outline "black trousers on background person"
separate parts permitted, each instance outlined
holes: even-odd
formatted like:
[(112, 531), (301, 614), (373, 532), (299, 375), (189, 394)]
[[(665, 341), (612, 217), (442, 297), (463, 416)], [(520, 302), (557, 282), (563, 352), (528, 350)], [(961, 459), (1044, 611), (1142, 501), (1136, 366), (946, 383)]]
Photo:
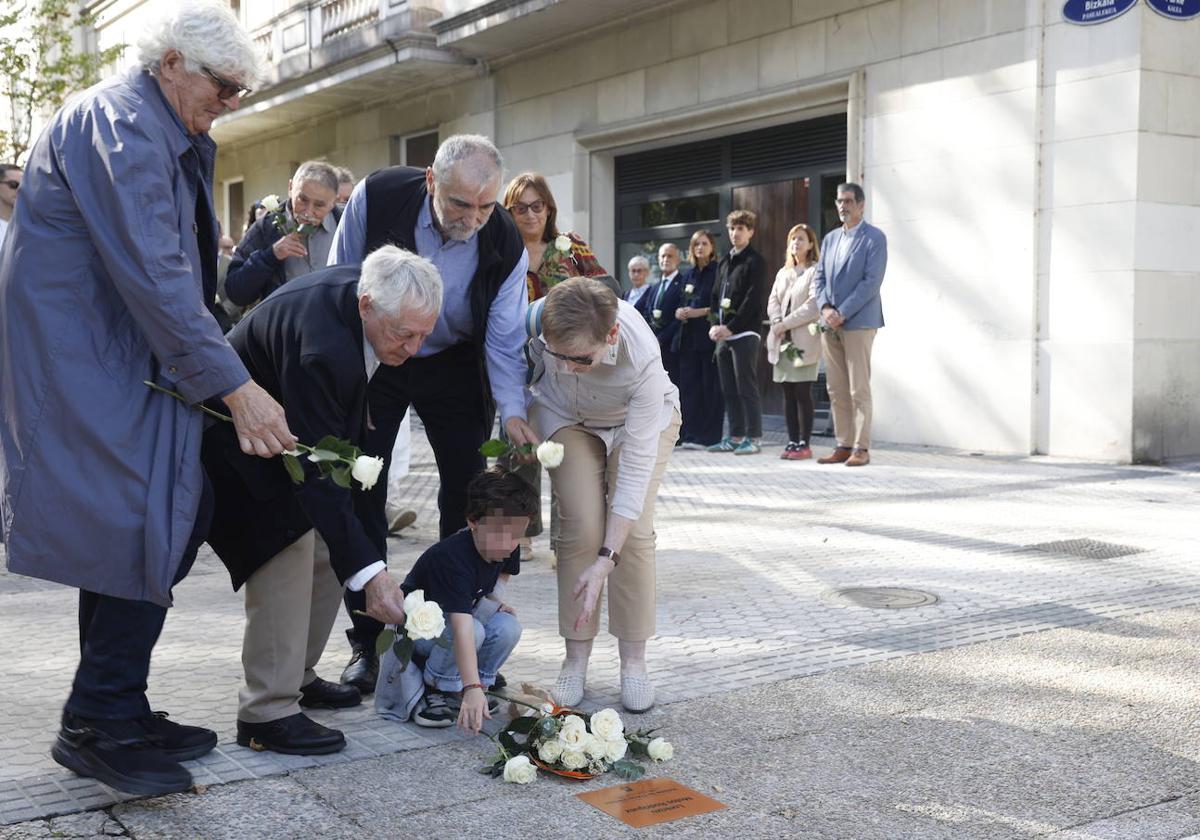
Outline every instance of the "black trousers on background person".
[(814, 422), (815, 406), (812, 392), (816, 382), (783, 382), (781, 386), (783, 393), (784, 410), (789, 442), (796, 443), (810, 443)]
[(761, 397), (758, 388), (756, 370), (760, 340), (757, 335), (719, 342), (715, 355), (729, 423), (729, 435), (733, 438), (749, 437), (756, 440), (762, 437)]
[[(149, 716), (151, 711), (146, 695), (151, 655), (165, 622), (167, 608), (150, 602), (118, 598), (80, 589), (79, 604), (79, 630), (81, 657), (71, 692), (65, 705), (65, 711), (83, 718), (105, 720), (129, 720)], [(213, 490), (205, 475), (196, 520), (174, 581), (177, 585), (190, 571), (200, 546), (207, 535), (214, 508)]]
[(713, 347), (701, 351), (684, 350), (679, 352), (679, 383), (682, 419), (681, 438), (683, 442), (700, 444), (706, 446), (718, 443), (722, 437), (725, 409)]
[[(493, 415), (486, 402), (476, 350), (472, 344), (459, 344), (431, 356), (410, 359), (398, 367), (380, 366), (370, 382), (368, 394), (370, 421), (364, 447), (365, 453), (385, 458), (381, 479), (369, 492), (357, 494), (356, 506), (370, 538), (385, 547), (387, 530), (386, 513), (387, 473), (397, 430), (410, 405), (422, 421), (438, 467), (440, 484), (438, 497), (440, 538), (444, 538), (465, 527), (466, 486), (472, 478), (486, 467), (486, 459), (477, 451), (492, 431)], [(345, 590), (344, 601), (354, 627), (346, 631), (351, 643), (374, 650), (375, 639), (384, 625), (354, 611), (366, 609), (365, 593)]]

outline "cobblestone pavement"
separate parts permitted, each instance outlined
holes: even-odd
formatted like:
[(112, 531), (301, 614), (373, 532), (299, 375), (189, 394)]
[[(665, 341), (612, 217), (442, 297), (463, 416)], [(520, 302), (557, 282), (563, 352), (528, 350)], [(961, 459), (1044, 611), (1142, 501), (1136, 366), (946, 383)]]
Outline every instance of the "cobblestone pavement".
[[(1200, 604), (1200, 575), (1196, 570), (1200, 463), (1179, 464), (1166, 468), (1118, 466), (1045, 458), (996, 457), (901, 447), (879, 447), (865, 470), (778, 460), (778, 441), (755, 457), (676, 451), (657, 500), (660, 625), (650, 648), (650, 663), (663, 705), (933, 650)], [(280, 775), (302, 768), (347, 762), (456, 741), (457, 735), (381, 721), (368, 707), (313, 715), (346, 731), (349, 747), (339, 755), (319, 757), (286, 757), (239, 748), (234, 741), (243, 607), (220, 563), (206, 549), (181, 587), (152, 664), (151, 702), (178, 719), (217, 729), (222, 744), (190, 767), (201, 785)], [(76, 663), (75, 594), (62, 587), (0, 571), (0, 824), (101, 807), (116, 801), (108, 789), (60, 769), (47, 754)], [(555, 582), (543, 537), (535, 541), (537, 556), (509, 589), (526, 631), (505, 672), (511, 681), (552, 682), (562, 655), (555, 614)], [(391, 542), (391, 563), (401, 573), (436, 536), (436, 473), (429, 448), (417, 428), (409, 489), (419, 524)], [(619, 686), (614, 640), (602, 634), (593, 658), (586, 704), (614, 704)], [(937, 602), (909, 609), (873, 609), (838, 596), (853, 587), (903, 587), (935, 595)], [(318, 671), (335, 680), (349, 652), (339, 628)]]

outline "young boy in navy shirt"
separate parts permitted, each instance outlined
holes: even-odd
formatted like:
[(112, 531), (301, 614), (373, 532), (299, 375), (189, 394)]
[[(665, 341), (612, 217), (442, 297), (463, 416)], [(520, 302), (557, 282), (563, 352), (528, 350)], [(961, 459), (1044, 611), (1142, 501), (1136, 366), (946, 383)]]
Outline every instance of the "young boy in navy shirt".
[(437, 601), (446, 616), (445, 637), (452, 647), (440, 647), (435, 640), (417, 641), (414, 654), (426, 657), (423, 673), (427, 691), (414, 716), (416, 724), (427, 727), (447, 727), (453, 724), (477, 734), (492, 711), (485, 691), (493, 685), (498, 671), (518, 643), (522, 631), (513, 609), (503, 602), (505, 586), (510, 577), (519, 573), (519, 542), (541, 501), (523, 479), (498, 467), (479, 474), (468, 484), (466, 514), (468, 527), (440, 541), (422, 554), (402, 584), (405, 595), (421, 588), (427, 601)]

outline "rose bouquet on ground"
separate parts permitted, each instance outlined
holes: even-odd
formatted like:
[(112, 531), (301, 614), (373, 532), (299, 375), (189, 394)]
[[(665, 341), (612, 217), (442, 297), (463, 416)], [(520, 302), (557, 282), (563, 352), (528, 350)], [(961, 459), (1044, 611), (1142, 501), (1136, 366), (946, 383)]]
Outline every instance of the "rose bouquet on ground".
[(417, 589), (407, 595), (404, 600), (405, 623), (403, 627), (390, 625), (377, 636), (376, 647), (377, 655), (382, 656), (390, 646), (397, 657), (401, 669), (406, 668), (412, 657), (416, 640), (437, 640), (438, 646), (449, 647), (449, 643), (443, 636), (445, 628), (445, 620), (443, 611), (437, 602), (425, 600), (423, 590)]
[[(298, 459), (306, 453), (309, 461), (317, 464), (320, 478), (329, 478), (342, 487), (351, 488), (351, 479), (357, 480), (363, 490), (370, 490), (377, 482), (384, 463), (382, 458), (363, 455), (360, 449), (349, 442), (327, 434), (314, 447), (298, 442), (295, 450), (281, 454), (283, 464), (294, 483), (301, 484), (305, 481), (305, 473)], [(154, 390), (159, 391), (200, 410), (213, 417), (228, 422), (233, 422), (231, 417), (211, 409), (201, 404), (191, 404), (180, 394), (147, 380), (143, 383)]]
[(565, 448), (562, 444), (552, 441), (545, 441), (539, 444), (535, 448), (533, 444), (525, 444), (518, 446), (504, 440), (496, 439), (490, 439), (479, 448), (479, 452), (487, 458), (501, 458), (516, 455), (527, 455), (534, 452), (540, 464), (548, 469), (553, 469), (559, 466), (563, 459)]
[(665, 761), (673, 758), (673, 747), (661, 737), (654, 737), (654, 729), (627, 732), (619, 714), (614, 709), (604, 709), (592, 714), (547, 703), (540, 706), (529, 706), (530, 712), (513, 720), (502, 729), (495, 739), (498, 749), (497, 756), (479, 772), (511, 782), (525, 784), (534, 781), (537, 768), (566, 778), (587, 779), (610, 771), (627, 780), (637, 779), (645, 774), (645, 768), (630, 756), (653, 761)]

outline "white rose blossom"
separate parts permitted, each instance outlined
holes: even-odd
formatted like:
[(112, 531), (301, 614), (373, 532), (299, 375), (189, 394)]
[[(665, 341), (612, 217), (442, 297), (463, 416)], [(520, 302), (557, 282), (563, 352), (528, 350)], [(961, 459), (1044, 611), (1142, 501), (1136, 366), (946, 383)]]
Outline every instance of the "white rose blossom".
[(685, 285), (684, 290), (685, 294), (693, 294), (694, 290), (694, 285), (690, 283)]
[(417, 607), (412, 613), (408, 613), (405, 625), (405, 629), (409, 637), (415, 640), (426, 640), (438, 638), (445, 629), (445, 621), (443, 613), (437, 602), (427, 601)]
[(588, 734), (585, 722), (578, 715), (568, 715), (563, 720), (558, 737), (566, 749), (582, 750)]
[(504, 781), (519, 784), (529, 784), (535, 780), (537, 773), (536, 767), (530, 761), (527, 755), (518, 755), (508, 760), (505, 764), (503, 774)]
[(540, 759), (548, 764), (552, 764), (559, 760), (563, 752), (563, 743), (556, 738), (552, 738), (543, 742), (538, 748), (538, 755)]
[(564, 445), (553, 441), (544, 441), (536, 448), (536, 456), (541, 465), (548, 469), (553, 469), (558, 467), (562, 462), (565, 453), (565, 449)]
[(673, 746), (663, 738), (657, 737), (650, 741), (647, 747), (648, 756), (654, 761), (660, 762), (669, 760), (673, 758)]
[(555, 240), (555, 246), (558, 251), (563, 252), (570, 251), (572, 244), (570, 237), (565, 234), (560, 234)]
[(652, 315), (655, 320), (660, 320), (662, 316), (662, 309), (655, 309), (652, 311)]
[(380, 457), (361, 455), (356, 458), (352, 471), (352, 477), (358, 481), (364, 490), (370, 490), (376, 483), (382, 470), (385, 461)]
[(722, 299), (720, 304), (722, 309), (729, 309), (732, 304), (731, 298), (726, 297)]
[(607, 741), (623, 735), (624, 727), (620, 716), (614, 709), (606, 708), (592, 715), (590, 722), (592, 733), (601, 739)]
[(585, 755), (592, 760), (603, 760), (607, 751), (607, 746), (606, 741), (593, 734), (589, 734), (585, 740), (583, 746)]
[(404, 598), (403, 607), (406, 616), (412, 614), (421, 604), (426, 603), (422, 589), (415, 589)]
[(586, 755), (582, 750), (572, 749), (565, 749), (560, 758), (560, 762), (566, 769), (573, 770), (577, 770), (584, 767), (589, 763)]
[(819, 328), (816, 322), (808, 324), (808, 331), (811, 335), (816, 336), (819, 332)]
[(605, 741), (605, 760), (611, 763), (618, 761), (625, 756), (628, 746), (624, 736), (618, 736), (615, 738)]
[(278, 196), (274, 194), (270, 194), (261, 199), (260, 203), (262, 207), (271, 213), (277, 212), (281, 207), (281, 202)]

